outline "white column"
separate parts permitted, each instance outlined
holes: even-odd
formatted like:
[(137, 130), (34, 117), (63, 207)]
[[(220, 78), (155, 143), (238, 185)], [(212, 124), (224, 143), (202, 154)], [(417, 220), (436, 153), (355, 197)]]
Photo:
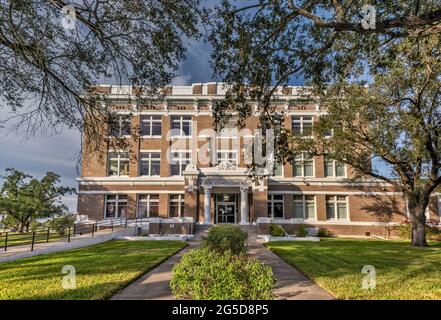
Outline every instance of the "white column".
[(204, 189), (205, 193), (204, 194), (204, 224), (208, 225), (211, 224), (211, 187), (209, 187), (205, 186)]
[(241, 213), (241, 219), (240, 224), (249, 224), (248, 215), (249, 208), (248, 203), (248, 187), (242, 187), (240, 188), (241, 192), (241, 203), (240, 201), (241, 207), (240, 205)]

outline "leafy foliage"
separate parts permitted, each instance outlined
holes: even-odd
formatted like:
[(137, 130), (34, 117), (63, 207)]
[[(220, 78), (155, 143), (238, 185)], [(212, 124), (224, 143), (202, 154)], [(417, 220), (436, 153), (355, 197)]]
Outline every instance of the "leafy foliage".
[(224, 300), (228, 299), (235, 300), (262, 300), (273, 299), (272, 288), (275, 284), (275, 280), (271, 268), (258, 260), (250, 259), (243, 255), (234, 255), (229, 250), (222, 253), (205, 248), (193, 250), (183, 256), (180, 262), (174, 266), (172, 279), (170, 285), (173, 293), (176, 297), (181, 299), (204, 300)]
[[(276, 157), (279, 162), (291, 162), (302, 150), (314, 155), (324, 155), (350, 165), (356, 171), (356, 178), (369, 176), (391, 182), (408, 200), (413, 229), (412, 245), (425, 246), (425, 210), (432, 192), (441, 182), (441, 137), (440, 84), (441, 12), (438, 1), (417, 1), (410, 4), (405, 1), (392, 1), (375, 2), (376, 24), (374, 28), (363, 28), (361, 11), (365, 1), (324, 1), (263, 1), (250, 5), (236, 6), (225, 0), (217, 10), (216, 24), (210, 38), (214, 48), (212, 59), (216, 75), (227, 83), (226, 100), (215, 106), (216, 123), (222, 126), (232, 113), (238, 113), (240, 125), (251, 112), (251, 101), (256, 100), (262, 128), (274, 128), (277, 140)], [(283, 128), (284, 113), (273, 112), (274, 100), (295, 77), (302, 77), (313, 86), (298, 91), (298, 100), (315, 103), (328, 114), (314, 128), (314, 139), (296, 139), (289, 130)], [(395, 175), (394, 179), (372, 170), (372, 157), (377, 157), (393, 168)], [(369, 88), (363, 87), (366, 78), (373, 80)]]
[[(407, 240), (411, 239), (412, 235), (412, 226), (408, 223), (403, 223), (396, 227), (397, 234), (399, 238)], [(437, 241), (441, 241), (441, 230), (438, 228), (427, 225), (426, 224), (425, 229), (426, 235), (429, 240)]]
[(226, 225), (217, 225), (211, 228), (208, 233), (207, 237), (203, 240), (203, 245), (211, 249), (219, 252), (230, 251), (234, 254), (240, 254), (246, 251), (246, 242), (248, 235), (245, 231), (241, 230), (238, 226), (225, 224)]
[(184, 39), (199, 38), (198, 24), (205, 18), (205, 11), (200, 8), (200, 0), (158, 0), (96, 1), (82, 0), (70, 2), (56, 0), (52, 1), (1, 1), (0, 6), (0, 49), (0, 97), (21, 120), (19, 126), (30, 136), (40, 130), (58, 130), (65, 126), (76, 128), (101, 141), (97, 127), (111, 118), (109, 110), (101, 107), (102, 96), (99, 91), (91, 90), (97, 82), (113, 84), (128, 84), (145, 88), (138, 95), (161, 95), (161, 89), (170, 83), (185, 53)]
[(275, 224), (270, 224), (270, 235), (273, 236), (277, 237), (281, 237), (285, 236), (285, 232), (279, 225)]
[(39, 219), (55, 217), (64, 213), (67, 211), (67, 207), (61, 203), (60, 197), (75, 192), (75, 188), (56, 186), (60, 181), (60, 176), (49, 171), (43, 178), (39, 180), (18, 170), (12, 169), (6, 169), (6, 175), (2, 177), (4, 181), (0, 191), (0, 213), (3, 217), (3, 222), (9, 226), (16, 227), (22, 232), (30, 227), (30, 223)]
[(325, 228), (320, 227), (318, 230), (317, 235), (319, 237), (328, 237), (332, 236), (332, 233), (328, 230)]
[(306, 237), (308, 234), (308, 228), (306, 226), (302, 225), (300, 225), (297, 230), (296, 232), (296, 236), (299, 237)]

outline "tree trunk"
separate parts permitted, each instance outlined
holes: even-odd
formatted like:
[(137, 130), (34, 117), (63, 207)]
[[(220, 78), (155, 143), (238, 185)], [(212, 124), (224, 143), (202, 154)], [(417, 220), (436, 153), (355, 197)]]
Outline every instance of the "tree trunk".
[(24, 222), (19, 222), (19, 232), (22, 233), (24, 232), (25, 224)]
[(427, 247), (428, 245), (426, 239), (426, 232), (425, 228), (426, 218), (425, 213), (426, 207), (422, 206), (412, 205), (411, 200), (408, 205), (410, 215), (411, 227), (411, 245), (419, 247)]

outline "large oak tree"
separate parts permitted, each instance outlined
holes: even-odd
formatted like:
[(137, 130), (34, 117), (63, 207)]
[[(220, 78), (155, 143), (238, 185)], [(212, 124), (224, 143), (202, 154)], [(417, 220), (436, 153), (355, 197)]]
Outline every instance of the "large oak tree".
[[(157, 94), (159, 89), (170, 83), (185, 53), (185, 39), (199, 37), (198, 24), (206, 17), (198, 0), (108, 0), (77, 0), (73, 1), (53, 0), (1, 0), (0, 5), (0, 103), (18, 119), (18, 126), (28, 137), (39, 131), (54, 131), (65, 126), (82, 130), (90, 137), (96, 137), (99, 144), (101, 131), (96, 127), (111, 118), (111, 114), (97, 102), (102, 97), (89, 89), (98, 83), (144, 86), (146, 94)], [(2, 112), (3, 117), (8, 112)]]
[[(390, 182), (407, 196), (413, 229), (412, 245), (425, 247), (425, 212), (431, 192), (441, 183), (439, 176), (441, 154), (440, 147), (439, 55), (441, 31), (441, 3), (437, 1), (376, 1), (367, 9), (364, 1), (331, 0), (327, 1), (261, 1), (239, 6), (225, 0), (217, 10), (216, 23), (210, 38), (213, 45), (212, 61), (216, 76), (228, 83), (226, 99), (215, 107), (216, 121), (221, 127), (234, 111), (239, 114), (239, 122), (252, 113), (250, 99), (257, 100), (262, 126), (276, 128), (279, 158), (289, 161), (303, 148), (317, 154), (326, 153), (354, 167), (359, 176), (371, 176)], [(281, 126), (283, 115), (272, 112), (271, 102), (277, 87), (288, 85), (294, 77), (302, 77), (312, 85), (312, 94), (306, 97), (329, 107), (328, 116), (316, 124), (316, 134), (324, 133), (336, 125), (333, 138), (304, 141), (295, 138)], [(395, 179), (372, 170), (371, 161), (373, 157), (379, 157), (394, 169)], [(375, 9), (375, 25), (363, 26), (367, 11)], [(365, 89), (357, 80), (368, 79), (372, 87)]]

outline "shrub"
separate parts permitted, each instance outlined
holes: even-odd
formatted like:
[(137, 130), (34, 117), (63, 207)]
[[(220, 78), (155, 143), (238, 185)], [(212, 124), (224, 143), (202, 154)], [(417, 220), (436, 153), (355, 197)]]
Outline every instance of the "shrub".
[(333, 234), (330, 231), (325, 228), (320, 227), (317, 233), (318, 238), (319, 237), (329, 237)]
[(284, 230), (278, 225), (274, 224), (270, 224), (270, 235), (272, 236), (279, 237), (284, 236), (286, 235)]
[(297, 230), (296, 235), (298, 237), (306, 237), (308, 234), (308, 228), (306, 226), (302, 225), (301, 224)]
[(237, 226), (233, 225), (216, 225), (210, 229), (208, 235), (203, 242), (203, 246), (209, 247), (211, 249), (218, 252), (223, 252), (229, 250), (234, 254), (238, 254), (246, 252), (246, 246), (245, 242), (248, 236), (248, 234), (242, 230)]
[[(397, 227), (397, 233), (399, 238), (409, 240), (407, 239), (411, 239), (411, 232), (412, 228), (410, 223), (406, 222), (401, 224)], [(431, 227), (427, 225), (426, 224), (425, 230), (426, 228), (426, 236), (428, 240), (440, 241), (441, 239), (441, 231), (437, 228)]]
[(205, 248), (193, 250), (183, 256), (180, 262), (174, 266), (170, 286), (174, 295), (179, 299), (205, 300), (223, 300), (227, 299), (238, 300), (251, 300), (262, 299), (266, 300), (275, 298), (271, 290), (276, 281), (273, 275), (272, 268), (257, 260), (248, 258), (244, 255), (235, 255), (228, 251), (222, 253)]
[(408, 223), (401, 223), (397, 228), (397, 234), (399, 238), (404, 239), (411, 239), (411, 225)]

